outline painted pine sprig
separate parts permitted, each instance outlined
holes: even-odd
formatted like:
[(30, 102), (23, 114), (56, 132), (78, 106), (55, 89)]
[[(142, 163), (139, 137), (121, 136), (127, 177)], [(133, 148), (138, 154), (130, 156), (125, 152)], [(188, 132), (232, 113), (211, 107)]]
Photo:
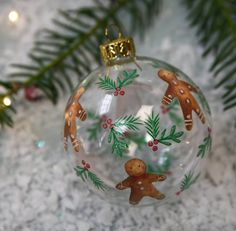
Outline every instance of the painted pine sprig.
[(181, 137), (183, 136), (184, 132), (182, 131), (176, 132), (176, 125), (173, 125), (171, 128), (169, 133), (167, 135), (167, 129), (162, 130), (162, 132), (160, 130), (160, 121), (159, 114), (157, 114), (155, 115), (153, 111), (152, 112), (144, 122), (145, 127), (147, 131), (147, 132), (152, 139), (148, 141), (148, 145), (153, 151), (157, 151), (158, 149), (158, 143), (165, 144), (163, 145), (169, 146), (173, 143), (172, 142), (180, 143), (181, 141)]
[(212, 140), (211, 135), (209, 132), (208, 136), (203, 139), (203, 143), (200, 145), (198, 147), (199, 150), (197, 156), (198, 157), (204, 158), (205, 155), (207, 151), (211, 151), (212, 144)]
[(127, 116), (121, 117), (116, 120), (113, 125), (116, 130), (122, 130), (126, 131), (127, 130), (131, 130), (135, 131), (139, 129), (138, 126), (142, 124), (138, 117), (132, 116), (134, 115), (131, 115)]
[(87, 131), (89, 134), (89, 140), (96, 140), (99, 132), (101, 131), (101, 118), (93, 113), (92, 112), (88, 112), (88, 119), (93, 120), (94, 120), (94, 122), (87, 130)]
[(123, 71), (123, 74), (122, 78), (120, 77), (117, 78), (118, 86), (118, 87), (123, 88), (121, 87), (125, 87), (133, 83), (134, 79), (138, 77), (140, 75), (138, 74), (136, 69), (133, 70), (129, 71)]
[[(89, 170), (90, 166), (89, 168), (85, 166), (83, 167), (82, 167), (78, 165), (74, 169), (76, 173), (77, 177), (78, 175), (85, 183), (88, 180), (90, 180), (97, 189), (100, 190), (104, 191), (108, 188), (107, 187), (103, 181), (95, 174), (90, 171)], [(86, 163), (87, 165), (89, 164), (87, 163)]]
[(112, 143), (112, 153), (120, 157), (122, 157), (127, 150), (128, 148), (128, 141), (129, 140), (125, 141), (125, 134), (129, 131), (135, 131), (139, 130), (138, 126), (142, 124), (138, 117), (132, 116), (134, 115), (131, 115), (127, 116), (121, 117), (115, 120), (110, 129), (110, 131), (108, 137), (108, 143)]
[(166, 134), (167, 129), (164, 129), (161, 134), (159, 140), (158, 138), (159, 143), (161, 143), (167, 146), (170, 146), (172, 144), (171, 141), (178, 143), (182, 142), (181, 141), (181, 139), (179, 139), (183, 136), (184, 132), (183, 131), (177, 132), (176, 131), (176, 125), (173, 125), (170, 130), (169, 134)]
[(99, 78), (99, 81), (97, 83), (98, 87), (104, 90), (116, 90), (117, 86), (116, 87), (116, 82), (109, 77), (110, 76), (106, 76), (103, 78)]
[(156, 139), (159, 133), (160, 126), (159, 125), (159, 114), (155, 115), (154, 114), (153, 110), (150, 116), (149, 115), (146, 121), (144, 122), (145, 126), (146, 130), (147, 128), (147, 133), (154, 139), (152, 140)]
[(108, 137), (108, 143), (112, 143), (112, 153), (113, 153), (117, 156), (122, 157), (127, 150), (128, 148), (128, 143), (127, 143), (124, 141), (122, 133), (115, 131), (115, 129), (113, 128), (111, 128)]
[(138, 77), (139, 75), (136, 69), (133, 70), (129, 71), (126, 71), (126, 70), (122, 72), (122, 76), (120, 77), (118, 76), (116, 80), (117, 81), (115, 81), (108, 76), (102, 77), (104, 78), (99, 78), (99, 81), (96, 83), (100, 89), (108, 91), (113, 91), (114, 96), (123, 95), (125, 94), (125, 92), (123, 88), (128, 86), (133, 83), (134, 79)]
[(182, 192), (187, 189), (196, 182), (200, 175), (200, 173), (199, 173), (195, 176), (194, 177), (194, 172), (191, 171), (187, 174), (185, 174), (184, 179), (181, 181), (180, 186), (180, 191), (179, 191), (175, 194), (178, 195)]

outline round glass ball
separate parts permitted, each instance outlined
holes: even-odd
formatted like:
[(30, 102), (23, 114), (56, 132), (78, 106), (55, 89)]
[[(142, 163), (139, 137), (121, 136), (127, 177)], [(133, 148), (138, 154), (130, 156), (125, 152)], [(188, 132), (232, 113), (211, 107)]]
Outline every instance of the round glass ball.
[(197, 180), (201, 173), (204, 160), (211, 148), (211, 123), (210, 110), (207, 102), (201, 91), (186, 74), (174, 67), (164, 62), (154, 59), (143, 57), (137, 57), (134, 61), (126, 62), (111, 66), (102, 66), (90, 73), (87, 77), (74, 91), (67, 104), (65, 116), (65, 147), (69, 155), (72, 165), (71, 169), (77, 174), (79, 180), (83, 181), (88, 188), (107, 201), (121, 205), (160, 205), (177, 198)]

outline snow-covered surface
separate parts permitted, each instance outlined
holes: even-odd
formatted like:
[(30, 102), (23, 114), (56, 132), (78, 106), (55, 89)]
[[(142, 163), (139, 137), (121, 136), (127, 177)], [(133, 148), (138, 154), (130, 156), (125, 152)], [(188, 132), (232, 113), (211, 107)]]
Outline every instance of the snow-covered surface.
[[(214, 124), (214, 141), (213, 152), (208, 158), (205, 177), (184, 194), (178, 203), (163, 207), (146, 207), (141, 209), (133, 208), (127, 209), (108, 204), (87, 191), (68, 167), (67, 162), (68, 160), (62, 149), (62, 121), (64, 108), (67, 97), (62, 98), (56, 108), (46, 101), (35, 103), (30, 103), (20, 100), (14, 128), (1, 131), (0, 140), (0, 231), (90, 231), (95, 230), (134, 231), (138, 230), (147, 231), (167, 230), (172, 231), (219, 231), (236, 231), (236, 199), (236, 146), (235, 142), (236, 124), (235, 110), (223, 112), (220, 100), (220, 92), (213, 89), (212, 84), (212, 79), (207, 69), (212, 58), (204, 59), (200, 58), (202, 50), (198, 44), (193, 30), (189, 29), (185, 20), (186, 12), (180, 5), (179, 1), (166, 0), (163, 5), (163, 9), (155, 24), (146, 34), (145, 40), (136, 42), (138, 54), (155, 57), (167, 61), (183, 70), (199, 85), (207, 97), (212, 110)], [(25, 59), (26, 50), (30, 47), (33, 35), (36, 30), (48, 24), (58, 8), (68, 8), (80, 5), (87, 5), (89, 1), (62, 0), (52, 1), (42, 0), (38, 1), (22, 0), (9, 1), (5, 0), (0, 2), (0, 73), (2, 79), (7, 69), (7, 63), (13, 60), (20, 61)], [(21, 14), (21, 22), (15, 27), (10, 26), (7, 22), (7, 13), (13, 9), (17, 9)], [(36, 143), (41, 140), (46, 142), (44, 148), (37, 148)]]

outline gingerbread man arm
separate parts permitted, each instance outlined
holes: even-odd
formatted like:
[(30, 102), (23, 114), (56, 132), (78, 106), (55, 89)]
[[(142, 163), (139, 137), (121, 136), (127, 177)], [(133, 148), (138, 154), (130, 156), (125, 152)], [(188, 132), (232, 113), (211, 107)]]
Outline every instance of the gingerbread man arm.
[(76, 126), (76, 119), (77, 117), (82, 121), (86, 120), (87, 116), (87, 114), (79, 102), (79, 100), (82, 94), (83, 94), (85, 90), (82, 86), (77, 92), (75, 96), (71, 99), (69, 104), (66, 109), (65, 114), (64, 133), (64, 147), (66, 151), (67, 149), (68, 136), (69, 137), (70, 137), (74, 150), (74, 151), (79, 152), (79, 142), (77, 138), (76, 131), (77, 133)]
[(129, 177), (127, 178), (121, 182), (116, 185), (116, 188), (120, 190), (123, 190), (130, 187), (132, 182), (132, 179)]
[(153, 174), (149, 173), (148, 172), (147, 177), (149, 181), (150, 182), (163, 181), (167, 178), (166, 177), (165, 175)]
[(162, 104), (164, 105), (168, 105), (172, 103), (170, 102), (172, 102), (174, 98), (172, 94), (171, 88), (169, 86), (166, 91), (164, 97), (163, 95)]
[(190, 91), (192, 91), (196, 93), (198, 92), (198, 89), (195, 87), (193, 85), (181, 80), (179, 80), (180, 83), (186, 86), (189, 90)]

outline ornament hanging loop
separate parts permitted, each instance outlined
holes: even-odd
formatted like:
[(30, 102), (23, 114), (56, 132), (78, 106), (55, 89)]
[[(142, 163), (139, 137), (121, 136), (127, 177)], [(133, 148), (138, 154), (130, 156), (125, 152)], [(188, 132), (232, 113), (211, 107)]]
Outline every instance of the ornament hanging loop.
[(122, 35), (120, 28), (115, 24), (110, 24), (110, 26), (109, 24), (107, 28), (106, 26), (105, 32), (106, 33), (104, 33), (106, 38), (107, 38), (108, 41), (111, 41), (111, 38), (109, 36), (109, 29), (112, 29), (117, 31), (118, 35), (118, 39), (119, 39), (123, 36)]
[[(123, 37), (121, 32), (118, 26), (114, 24), (110, 24), (105, 30), (105, 37), (107, 38), (107, 42), (104, 42), (106, 43), (100, 45), (100, 50), (102, 58), (105, 64), (108, 66), (130, 62), (130, 61), (134, 60), (135, 54), (135, 48), (133, 40), (131, 37)], [(114, 39), (111, 39), (109, 35), (109, 28), (111, 28), (111, 27), (115, 28), (118, 32), (118, 38)]]

